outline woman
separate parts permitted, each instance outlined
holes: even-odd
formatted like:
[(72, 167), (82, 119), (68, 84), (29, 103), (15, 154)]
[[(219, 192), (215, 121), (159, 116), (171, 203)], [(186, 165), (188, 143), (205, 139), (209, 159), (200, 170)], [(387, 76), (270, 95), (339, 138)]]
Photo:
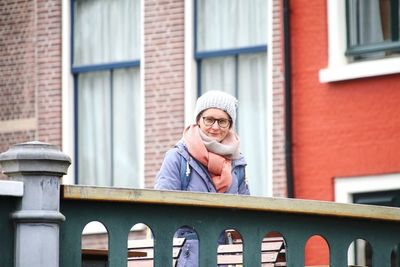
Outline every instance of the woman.
[[(250, 194), (245, 176), (245, 170), (246, 162), (239, 150), (239, 138), (233, 129), (236, 118), (237, 101), (235, 97), (221, 91), (208, 91), (197, 99), (195, 110), (195, 124), (190, 125), (184, 130), (182, 139), (177, 143), (175, 147), (166, 153), (164, 160), (156, 179), (155, 189), (162, 190), (182, 190), (202, 192), (238, 194)], [(179, 228), (177, 237), (186, 237), (186, 241), (178, 261), (178, 266), (197, 266), (198, 248), (198, 239), (191, 228)], [(220, 243), (224, 242), (221, 236)]]

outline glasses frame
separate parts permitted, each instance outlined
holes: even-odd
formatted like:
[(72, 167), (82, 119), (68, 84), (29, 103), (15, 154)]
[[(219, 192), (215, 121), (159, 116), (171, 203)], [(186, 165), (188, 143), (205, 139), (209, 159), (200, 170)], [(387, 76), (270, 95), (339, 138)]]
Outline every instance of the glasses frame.
[[(217, 121), (219, 127), (224, 129), (230, 127), (232, 122), (232, 120), (230, 119), (216, 119), (212, 117), (203, 116), (202, 118), (203, 120), (204, 125), (207, 127), (212, 127), (215, 123)], [(214, 121), (210, 124), (206, 123), (206, 119), (212, 120)], [(222, 125), (224, 121), (226, 121), (229, 123), (225, 126), (221, 125), (222, 122)]]

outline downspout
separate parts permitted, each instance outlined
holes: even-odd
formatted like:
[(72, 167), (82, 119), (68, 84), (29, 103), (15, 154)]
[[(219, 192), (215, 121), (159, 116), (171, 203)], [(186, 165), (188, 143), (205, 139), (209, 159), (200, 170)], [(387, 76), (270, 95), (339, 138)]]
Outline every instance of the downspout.
[(294, 186), (293, 167), (292, 144), (292, 110), (291, 103), (292, 105), (291, 92), (291, 70), (290, 31), (290, 12), (289, 8), (290, 4), (290, 0), (283, 0), (282, 8), (283, 22), (284, 48), (284, 76), (285, 98), (285, 162), (287, 181), (287, 198), (294, 198)]

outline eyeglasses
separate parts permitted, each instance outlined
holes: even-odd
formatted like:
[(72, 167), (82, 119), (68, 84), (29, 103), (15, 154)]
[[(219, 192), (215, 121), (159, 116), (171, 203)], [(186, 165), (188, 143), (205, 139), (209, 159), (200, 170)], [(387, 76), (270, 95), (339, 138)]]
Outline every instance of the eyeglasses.
[(210, 117), (202, 117), (203, 121), (205, 125), (205, 126), (209, 127), (213, 125), (217, 120), (219, 127), (224, 128), (226, 128), (230, 126), (231, 122), (231, 120), (227, 119), (217, 119)]

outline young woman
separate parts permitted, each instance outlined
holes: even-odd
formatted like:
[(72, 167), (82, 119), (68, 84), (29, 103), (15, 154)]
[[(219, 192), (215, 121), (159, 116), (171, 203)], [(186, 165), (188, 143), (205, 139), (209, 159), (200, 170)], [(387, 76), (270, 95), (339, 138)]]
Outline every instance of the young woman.
[[(250, 194), (245, 176), (245, 170), (246, 162), (239, 149), (240, 141), (234, 130), (238, 100), (234, 97), (221, 91), (208, 91), (197, 99), (195, 110), (195, 123), (189, 126), (184, 130), (182, 139), (171, 150), (166, 153), (164, 160), (156, 179), (155, 189), (162, 190), (181, 190), (201, 192), (236, 194)], [(186, 241), (178, 261), (178, 266), (187, 266), (194, 267), (198, 266), (197, 260), (198, 256), (198, 239), (191, 228), (179, 228), (177, 237), (186, 237)], [(222, 235), (219, 240), (221, 244), (224, 239)]]

